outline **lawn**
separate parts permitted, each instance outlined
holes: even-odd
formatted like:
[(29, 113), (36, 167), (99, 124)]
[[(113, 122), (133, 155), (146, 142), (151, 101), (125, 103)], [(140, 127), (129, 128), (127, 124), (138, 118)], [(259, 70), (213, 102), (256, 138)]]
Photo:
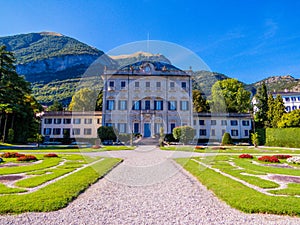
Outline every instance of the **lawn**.
[[(112, 158), (89, 157), (80, 155), (68, 154), (58, 154), (58, 158), (47, 158), (42, 155), (37, 155), (38, 161), (34, 163), (30, 162), (25, 162), (18, 166), (0, 168), (0, 173), (6, 176), (1, 176), (3, 181), (8, 178), (12, 173), (11, 177), (23, 176), (23, 178), (15, 181), (12, 186), (8, 186), (6, 182), (0, 184), (0, 199), (1, 205), (0, 210), (0, 214), (13, 213), (20, 213), (32, 211), (41, 212), (57, 210), (66, 206), (88, 187), (102, 177), (115, 166), (123, 160)], [(3, 159), (7, 162), (0, 164), (4, 167), (6, 163), (17, 163), (16, 159)]]
[(287, 215), (295, 215), (300, 216), (300, 183), (296, 183), (290, 181), (286, 181), (286, 187), (281, 185), (275, 180), (266, 179), (267, 175), (290, 176), (294, 176), (300, 180), (300, 168), (294, 164), (289, 164), (295, 168), (279, 168), (280, 165), (286, 164), (286, 160), (279, 159), (283, 163), (268, 163), (259, 161), (256, 156), (254, 159), (241, 159), (236, 155), (219, 155), (215, 156), (198, 157), (189, 159), (176, 159), (177, 162), (193, 175), (204, 185), (209, 189), (214, 192), (217, 197), (223, 200), (232, 207), (248, 213), (265, 213)]

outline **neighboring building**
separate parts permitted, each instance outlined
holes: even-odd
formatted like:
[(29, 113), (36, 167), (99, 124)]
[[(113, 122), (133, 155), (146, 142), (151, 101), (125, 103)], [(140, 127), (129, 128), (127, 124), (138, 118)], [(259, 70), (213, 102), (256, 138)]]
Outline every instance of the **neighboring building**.
[(287, 112), (289, 112), (293, 110), (300, 109), (300, 93), (298, 92), (290, 92), (287, 91), (283, 92), (276, 92), (272, 93), (272, 94), (274, 98), (278, 95), (280, 95), (282, 96), (286, 111)]
[(87, 139), (92, 138), (97, 138), (97, 129), (101, 126), (102, 120), (102, 112), (81, 112), (59, 111), (55, 111), (49, 112), (45, 111), (43, 115), (41, 122), (41, 132), (43, 136), (44, 136), (46, 140), (55, 139), (61, 139), (65, 137), (76, 138), (83, 138)]
[(252, 128), (252, 123), (251, 114), (231, 113), (221, 113), (217, 114), (205, 113), (195, 113), (193, 120), (193, 126), (196, 130), (196, 138), (201, 139), (207, 140), (208, 139), (212, 140), (221, 141), (222, 137), (225, 132), (229, 133), (233, 139), (248, 139), (250, 135), (250, 131)]
[(114, 126), (121, 133), (139, 133), (146, 137), (150, 137), (159, 134), (160, 127), (163, 127), (165, 133), (172, 133), (173, 128), (184, 125), (191, 125), (192, 121), (192, 82), (190, 74), (179, 69), (167, 63), (157, 62), (142, 61), (124, 67), (116, 71), (105, 71), (103, 77), (104, 82), (103, 103), (103, 120), (102, 125), (109, 126)]

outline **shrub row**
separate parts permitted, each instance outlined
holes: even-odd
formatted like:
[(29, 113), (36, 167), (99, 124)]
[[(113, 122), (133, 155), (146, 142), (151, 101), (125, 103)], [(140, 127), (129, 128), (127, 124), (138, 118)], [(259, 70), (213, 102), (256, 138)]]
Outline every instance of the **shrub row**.
[(299, 139), (300, 133), (300, 128), (267, 128), (266, 131), (266, 145), (269, 146), (288, 147), (300, 148), (300, 143)]
[(258, 160), (266, 162), (276, 163), (280, 163), (279, 159), (277, 157), (273, 156), (262, 156), (258, 158)]
[(17, 161), (37, 161), (37, 158), (35, 156), (31, 155), (25, 155), (23, 156), (19, 157), (18, 156)]
[(4, 158), (16, 158), (24, 156), (24, 154), (22, 154), (15, 152), (6, 152), (2, 154), (1, 157)]

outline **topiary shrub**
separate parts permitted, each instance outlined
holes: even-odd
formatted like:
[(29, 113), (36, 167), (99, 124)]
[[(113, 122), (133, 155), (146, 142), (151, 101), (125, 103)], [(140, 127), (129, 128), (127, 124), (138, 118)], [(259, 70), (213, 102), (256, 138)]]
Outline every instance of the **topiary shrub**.
[(232, 145), (233, 144), (232, 139), (229, 133), (226, 132), (226, 134), (225, 132), (222, 138), (222, 145)]
[(17, 157), (17, 161), (37, 161), (38, 159), (33, 155), (26, 155), (22, 156), (18, 158)]
[(54, 153), (47, 153), (49, 154), (45, 154), (44, 157), (58, 157), (58, 155)]

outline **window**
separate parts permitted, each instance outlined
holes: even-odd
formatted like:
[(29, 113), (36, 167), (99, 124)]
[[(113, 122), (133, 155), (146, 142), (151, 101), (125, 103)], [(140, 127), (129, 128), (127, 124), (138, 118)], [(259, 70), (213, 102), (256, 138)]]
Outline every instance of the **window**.
[(216, 120), (211, 120), (211, 125), (216, 125)]
[(54, 124), (61, 124), (61, 119), (54, 119)]
[(237, 126), (238, 125), (238, 121), (236, 120), (231, 120), (230, 122), (231, 126)]
[(84, 135), (91, 135), (92, 133), (92, 129), (90, 128), (84, 128)]
[(286, 102), (289, 102), (290, 100), (290, 98), (288, 97), (286, 97), (284, 98)]
[(222, 129), (222, 136), (225, 134), (226, 130), (224, 129)]
[(146, 88), (149, 89), (150, 87), (150, 82), (146, 82)]
[(160, 123), (155, 123), (155, 134), (159, 134), (160, 133), (160, 129), (162, 126), (162, 124)]
[(185, 90), (187, 87), (187, 83), (185, 82), (181, 82), (181, 88)]
[(139, 88), (139, 82), (135, 82), (135, 88)]
[(44, 123), (47, 124), (52, 124), (52, 119), (48, 118), (46, 118), (45, 120), (44, 118)]
[(288, 106), (284, 109), (288, 112), (292, 110), (291, 109), (290, 106)]
[(211, 132), (211, 136), (215, 136), (215, 129), (212, 129)]
[(186, 101), (180, 101), (180, 107), (182, 111), (186, 111), (189, 110), (189, 104), (188, 103), (190, 102)]
[(296, 101), (296, 97), (291, 97), (291, 101)]
[(125, 81), (121, 81), (121, 89), (125, 89), (126, 86), (126, 82)]
[(52, 129), (50, 128), (44, 128), (44, 135), (51, 135), (51, 133)]
[(150, 110), (150, 100), (146, 100), (145, 103), (145, 110)]
[(105, 126), (112, 127), (114, 125), (111, 123), (105, 123)]
[(161, 100), (157, 101), (154, 101), (154, 109), (157, 110), (163, 110), (163, 101)]
[(139, 133), (139, 123), (134, 123), (134, 132), (135, 134)]
[(235, 137), (238, 136), (238, 130), (233, 129), (232, 131), (231, 129), (231, 136)]
[(176, 124), (175, 123), (171, 123), (170, 125), (171, 131), (171, 134), (173, 130), (176, 126)]
[(84, 119), (84, 124), (92, 124), (92, 119), (91, 118), (88, 118)]
[(109, 110), (114, 110), (115, 106), (114, 105), (114, 100), (107, 100), (107, 102), (106, 109)]
[(172, 91), (175, 87), (175, 82), (170, 82), (170, 88)]
[(109, 87), (114, 87), (114, 81), (109, 81)]
[(207, 134), (207, 133), (206, 129), (200, 129), (199, 131), (199, 135), (202, 136), (206, 136)]
[(63, 119), (63, 124), (71, 124), (71, 119), (69, 118), (67, 119)]
[(243, 120), (242, 123), (243, 126), (249, 126), (250, 122), (247, 120)]
[(161, 82), (156, 82), (156, 86), (158, 90), (159, 89), (161, 88)]
[(300, 101), (300, 97), (297, 97), (298, 101)]
[(119, 110), (127, 110), (127, 101), (125, 100), (120, 100), (119, 103)]
[(73, 120), (73, 124), (81, 124), (81, 119), (79, 118), (74, 118)]
[(244, 135), (245, 137), (249, 137), (249, 130), (244, 130)]
[(53, 135), (60, 135), (61, 133), (61, 129), (59, 128), (54, 128), (53, 131)]
[(205, 125), (205, 121), (203, 120), (199, 120), (199, 125)]
[(135, 101), (137, 102), (133, 102), (133, 104), (132, 109), (135, 110), (141, 110), (141, 101)]
[(297, 106), (292, 106), (292, 110), (296, 110), (297, 108)]
[(226, 126), (227, 126), (227, 120), (221, 120), (221, 125)]
[(126, 133), (126, 125), (128, 124), (124, 123), (119, 123), (118, 126), (118, 131), (121, 133)]
[(69, 138), (70, 136), (70, 128), (64, 128), (63, 130), (63, 134), (64, 138)]
[(101, 119), (98, 118), (97, 120), (97, 124), (101, 124)]
[(73, 128), (72, 131), (72, 135), (80, 135), (80, 129), (78, 128)]
[(168, 109), (171, 110), (176, 110), (177, 108), (177, 102), (175, 101), (169, 101), (168, 104)]
[(198, 121), (194, 120), (193, 121), (193, 125), (196, 126), (196, 122)]

